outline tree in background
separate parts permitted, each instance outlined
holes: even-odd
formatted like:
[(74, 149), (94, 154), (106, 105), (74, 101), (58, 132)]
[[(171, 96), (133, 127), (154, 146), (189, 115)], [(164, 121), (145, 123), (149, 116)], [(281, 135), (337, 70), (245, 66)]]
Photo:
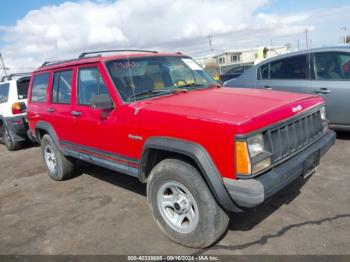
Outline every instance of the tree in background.
[(346, 38), (346, 43), (349, 44), (350, 44), (350, 38), (349, 34)]

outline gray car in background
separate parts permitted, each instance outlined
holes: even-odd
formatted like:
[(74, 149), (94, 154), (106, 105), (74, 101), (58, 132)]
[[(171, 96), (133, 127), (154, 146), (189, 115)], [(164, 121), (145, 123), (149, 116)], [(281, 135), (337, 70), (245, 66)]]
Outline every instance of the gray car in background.
[(228, 81), (224, 83), (224, 87), (238, 87), (257, 88), (278, 90), (302, 93), (312, 93), (322, 95), (326, 101), (327, 109), (327, 116), (330, 122), (331, 127), (338, 130), (343, 130), (350, 131), (350, 46), (339, 46), (335, 47), (320, 48), (294, 52), (272, 58), (264, 61), (256, 65), (249, 69), (239, 77)]

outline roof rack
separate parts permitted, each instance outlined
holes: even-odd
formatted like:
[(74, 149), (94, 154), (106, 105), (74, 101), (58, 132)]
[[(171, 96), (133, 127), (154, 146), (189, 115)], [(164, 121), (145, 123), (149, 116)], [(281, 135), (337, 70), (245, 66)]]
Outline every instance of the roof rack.
[(121, 49), (117, 49), (115, 50), (106, 50), (94, 51), (84, 52), (79, 55), (79, 59), (86, 57), (86, 55), (91, 54), (107, 53), (112, 52), (139, 52), (154, 53), (158, 53), (158, 51), (143, 50), (133, 49), (125, 50)]
[(101, 55), (92, 56), (88, 56), (88, 57), (85, 55), (92, 54), (96, 54), (112, 52), (143, 52), (154, 53), (158, 53), (157, 51), (139, 50), (123, 50), (119, 49), (121, 50), (106, 50), (94, 51), (84, 52), (80, 54), (78, 58), (65, 60), (49, 61), (44, 62), (40, 67), (41, 68), (52, 65), (62, 64), (63, 63), (77, 61), (83, 59), (87, 59), (95, 57), (100, 57)]
[[(83, 57), (81, 59), (80, 56), (77, 60), (77, 58), (64, 60), (48, 61), (44, 62), (40, 67), (41, 68), (46, 66), (55, 65), (63, 63), (76, 61), (82, 59), (87, 59)], [(98, 57), (100, 56), (96, 56), (94, 57)], [(90, 58), (92, 57), (87, 57)]]
[(25, 72), (21, 73), (14, 73), (7, 76), (3, 76), (0, 81), (0, 82), (4, 82), (6, 80), (13, 80), (11, 79), (15, 76), (30, 76), (31, 74), (30, 72), (26, 73), (28, 72), (23, 73)]

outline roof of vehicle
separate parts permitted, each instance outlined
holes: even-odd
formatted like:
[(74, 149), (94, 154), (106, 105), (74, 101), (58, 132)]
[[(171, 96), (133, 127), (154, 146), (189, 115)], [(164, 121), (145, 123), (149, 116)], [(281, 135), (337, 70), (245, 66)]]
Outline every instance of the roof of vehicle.
[(350, 52), (350, 45), (337, 45), (339, 46), (322, 47), (307, 49), (296, 51), (291, 52), (273, 57), (267, 59), (256, 65), (266, 64), (265, 63), (281, 59), (282, 58), (292, 57), (293, 56), (305, 54), (320, 52), (329, 52), (333, 51), (344, 52)]
[[(173, 53), (162, 52), (152, 51), (138, 50), (134, 51), (130, 50), (114, 50), (116, 51), (111, 50), (110, 52), (117, 52), (118, 53), (106, 56), (102, 56), (101, 53), (109, 52), (110, 51), (101, 51), (85, 52), (81, 54), (78, 58), (67, 60), (49, 62), (45, 62), (41, 67), (34, 71), (34, 73), (46, 71), (54, 69), (59, 68), (77, 65), (84, 64), (95, 63), (104, 61), (120, 59), (124, 59), (138, 57), (144, 57), (167, 56), (178, 56), (182, 57), (184, 56), (181, 52)], [(94, 56), (86, 56), (90, 54), (99, 54)]]
[(16, 73), (5, 76), (2, 76), (0, 80), (0, 83), (4, 83), (14, 81), (22, 81), (30, 79), (31, 75), (31, 73)]

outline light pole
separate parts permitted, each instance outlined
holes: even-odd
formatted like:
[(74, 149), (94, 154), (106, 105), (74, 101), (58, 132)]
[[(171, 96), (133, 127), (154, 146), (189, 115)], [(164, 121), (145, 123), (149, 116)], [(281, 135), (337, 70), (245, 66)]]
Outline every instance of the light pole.
[(306, 49), (310, 48), (309, 47), (308, 33), (308, 29), (306, 29), (305, 32), (305, 37), (306, 45)]
[(346, 42), (347, 38), (347, 26), (343, 26), (345, 27), (341, 27), (340, 30), (344, 30), (345, 35), (344, 36), (344, 44), (348, 43)]
[(3, 71), (4, 69), (5, 76), (8, 76), (7, 71), (6, 72), (7, 68), (6, 69), (5, 64), (2, 56), (0, 52), (0, 57), (2, 65)]

